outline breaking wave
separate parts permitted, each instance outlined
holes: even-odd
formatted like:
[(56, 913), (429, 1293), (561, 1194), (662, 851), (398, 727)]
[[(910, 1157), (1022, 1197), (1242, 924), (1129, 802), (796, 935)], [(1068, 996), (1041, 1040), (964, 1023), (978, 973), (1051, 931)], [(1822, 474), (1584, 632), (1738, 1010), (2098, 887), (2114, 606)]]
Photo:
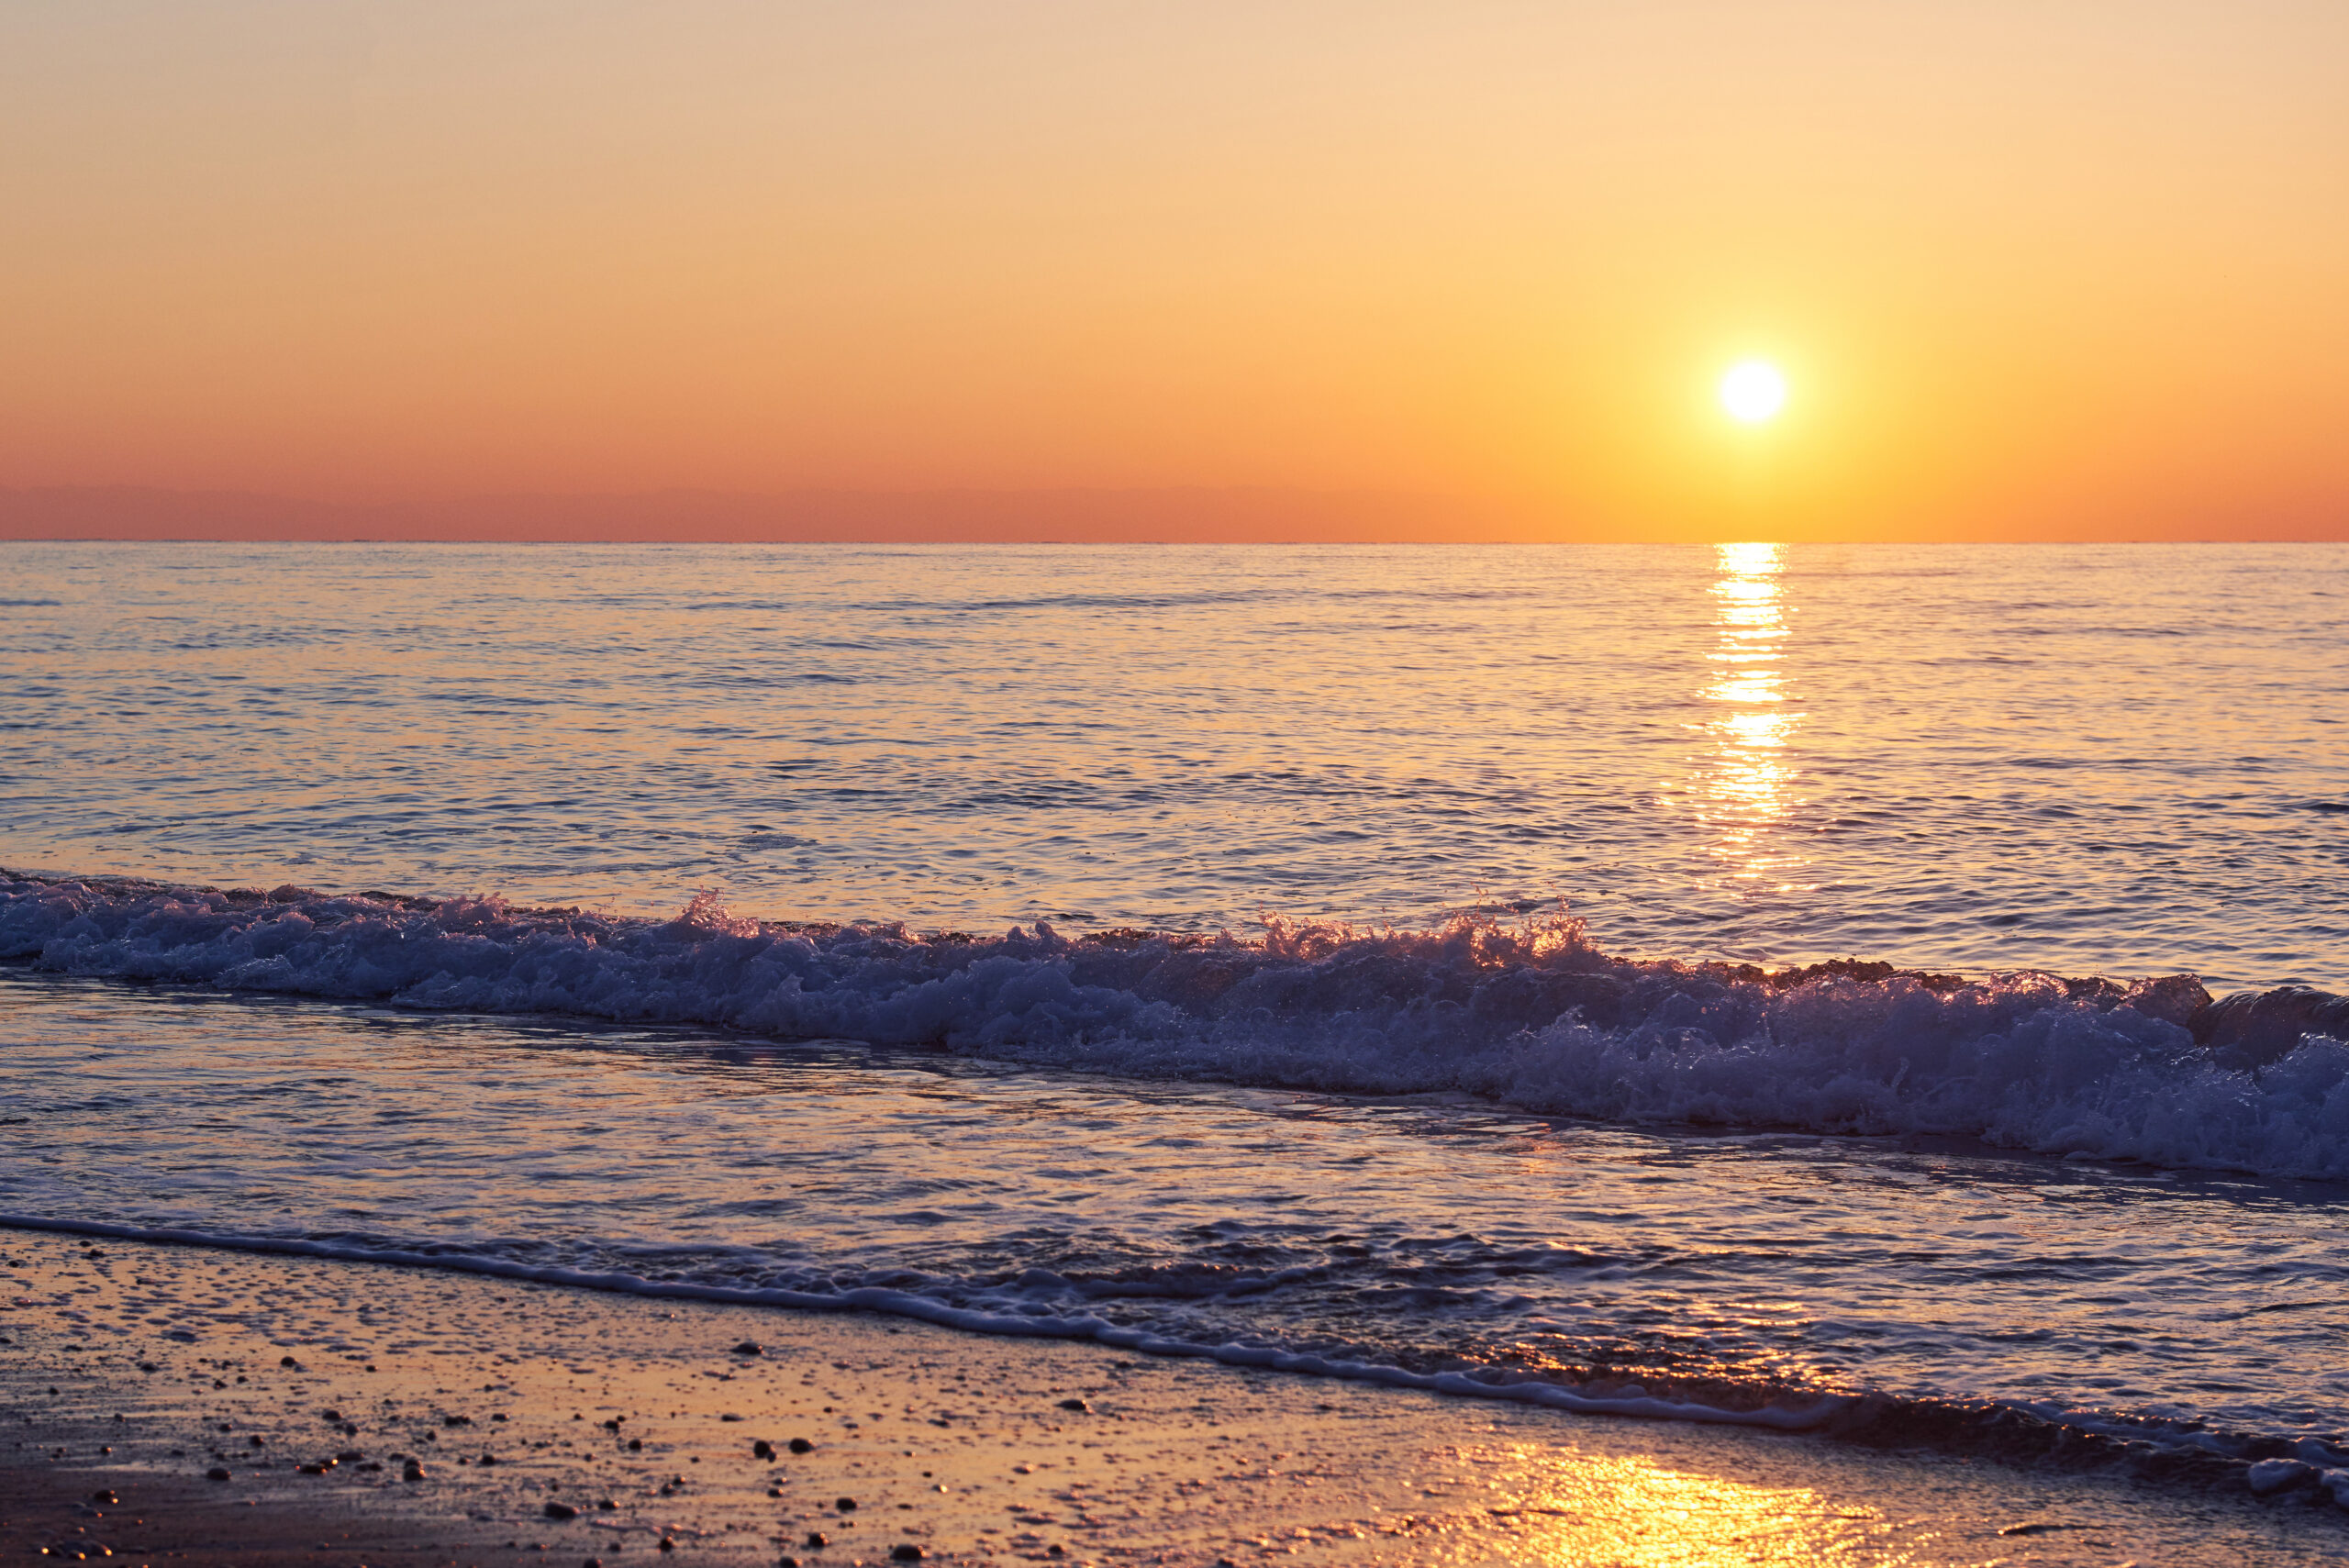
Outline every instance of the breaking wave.
[(1465, 916), (1434, 930), (1375, 932), (1274, 921), (1259, 940), (1127, 930), (1067, 937), (1042, 924), (990, 938), (915, 933), (897, 924), (810, 926), (743, 919), (703, 894), (670, 921), (375, 893), (337, 896), (289, 886), (266, 893), (0, 873), (0, 956), (67, 973), (455, 1009), (712, 1026), (785, 1038), (844, 1038), (1089, 1071), (1368, 1095), (1467, 1092), (1540, 1114), (1615, 1120), (1968, 1137), (2008, 1149), (2289, 1177), (2349, 1180), (2349, 1000), (2296, 987), (2214, 999), (2189, 975), (2118, 983), (2025, 972), (1971, 981), (1849, 960), (1789, 971), (1606, 955), (1564, 914), (1515, 922)]

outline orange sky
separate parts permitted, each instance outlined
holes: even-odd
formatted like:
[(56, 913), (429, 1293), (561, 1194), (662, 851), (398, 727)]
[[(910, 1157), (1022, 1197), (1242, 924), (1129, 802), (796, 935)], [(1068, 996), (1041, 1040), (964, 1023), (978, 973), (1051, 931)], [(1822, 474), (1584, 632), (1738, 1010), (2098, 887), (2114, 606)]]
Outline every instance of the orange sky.
[[(0, 532), (52, 532), (57, 487), (139, 486), (492, 517), (481, 495), (1056, 492), (1154, 495), (1159, 536), (1182, 536), (1184, 495), (1247, 493), (1246, 531), (1287, 538), (1364, 496), (1365, 532), (1486, 538), (2349, 538), (2349, 7), (2339, 0), (1544, 3), (807, 4), (29, 0), (0, 9)], [(1782, 364), (1795, 395), (1774, 425), (1732, 428), (1710, 397), (1721, 368), (1746, 354)]]

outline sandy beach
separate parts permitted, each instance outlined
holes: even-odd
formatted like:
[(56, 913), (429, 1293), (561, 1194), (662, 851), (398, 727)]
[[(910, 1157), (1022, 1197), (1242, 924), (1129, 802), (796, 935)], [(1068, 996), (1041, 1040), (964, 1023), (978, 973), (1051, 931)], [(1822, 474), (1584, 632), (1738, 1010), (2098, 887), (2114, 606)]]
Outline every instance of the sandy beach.
[(2256, 1563), (2338, 1561), (2349, 1539), (2328, 1510), (2073, 1474), (2053, 1475), (1704, 1426), (1609, 1419), (1106, 1351), (1095, 1345), (999, 1340), (881, 1318), (674, 1303), (439, 1273), (14, 1231), (1, 1234), (0, 1545), (11, 1558), (278, 1564), (1044, 1562), (2051, 1563), (2179, 1561)]

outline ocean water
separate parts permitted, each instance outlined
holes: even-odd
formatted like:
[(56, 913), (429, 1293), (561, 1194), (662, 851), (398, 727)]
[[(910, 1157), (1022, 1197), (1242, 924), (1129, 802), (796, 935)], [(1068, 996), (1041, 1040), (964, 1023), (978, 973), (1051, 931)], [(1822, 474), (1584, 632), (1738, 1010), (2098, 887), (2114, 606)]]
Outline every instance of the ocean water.
[(2337, 547), (949, 550), (0, 545), (0, 1217), (798, 1307), (841, 1305), (1600, 1411), (1762, 1424), (2043, 1462), (2120, 1462), (2349, 1505), (2349, 1002), (2348, 550)]

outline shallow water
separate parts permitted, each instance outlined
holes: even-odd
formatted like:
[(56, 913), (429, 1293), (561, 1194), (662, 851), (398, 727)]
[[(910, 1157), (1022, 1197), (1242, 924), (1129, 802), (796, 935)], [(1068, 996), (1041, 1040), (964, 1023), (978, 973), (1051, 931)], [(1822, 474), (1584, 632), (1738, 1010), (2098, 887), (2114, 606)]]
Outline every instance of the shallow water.
[[(2212, 1034), (2191, 984), (2071, 986), (2049, 975), (2201, 973), (2213, 988), (2349, 983), (2349, 834), (2337, 629), (2349, 550), (2299, 548), (960, 550), (22, 546), (0, 548), (0, 1214), (414, 1257), (652, 1288), (855, 1299), (951, 1320), (1539, 1386), (1602, 1407), (1672, 1407), (2032, 1457), (2089, 1438), (2229, 1464), (2290, 1452), (2349, 1475), (2341, 1251), (2349, 1182), (2349, 1044), (2315, 1012), (2254, 1040)], [(1841, 952), (1965, 973), (1972, 983), (1835, 973), (1788, 985), (1709, 962), (1803, 962)], [(223, 896), (173, 881), (399, 894)]]
[(879, 1290), (984, 1316), (1102, 1320), (1194, 1345), (1259, 1344), (1417, 1369), (1529, 1370), (1594, 1394), (1693, 1400), (1731, 1414), (1838, 1392), (2022, 1409), (2062, 1426), (2245, 1454), (2299, 1440), (2349, 1440), (2341, 1188), (2022, 1159), (1932, 1140), (1706, 1133), (1531, 1118), (1453, 1096), (1386, 1101), (1054, 1073), (832, 1042), (774, 1046), (720, 1035), (151, 992), (128, 1006), (112, 984), (0, 971), (11, 1068), (0, 1102), (13, 1151), (0, 1171), (0, 1212), (310, 1240), (350, 1251), (417, 1251), (651, 1282), (821, 1294)]

